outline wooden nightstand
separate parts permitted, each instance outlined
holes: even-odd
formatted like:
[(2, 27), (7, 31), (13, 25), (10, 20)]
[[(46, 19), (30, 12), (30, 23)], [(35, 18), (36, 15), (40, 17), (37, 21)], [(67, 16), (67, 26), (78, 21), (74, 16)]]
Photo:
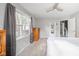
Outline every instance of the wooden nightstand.
[(0, 56), (5, 56), (6, 54), (6, 31), (2, 29), (0, 29)]

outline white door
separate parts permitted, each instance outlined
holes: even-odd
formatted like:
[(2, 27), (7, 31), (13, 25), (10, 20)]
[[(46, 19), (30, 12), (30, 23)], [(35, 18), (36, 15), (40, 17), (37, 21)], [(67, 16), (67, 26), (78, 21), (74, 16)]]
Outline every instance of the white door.
[(73, 19), (69, 19), (68, 22), (68, 37), (75, 37), (76, 32), (75, 29), (76, 31), (75, 24), (76, 24), (75, 21), (76, 23), (75, 18), (71, 18)]

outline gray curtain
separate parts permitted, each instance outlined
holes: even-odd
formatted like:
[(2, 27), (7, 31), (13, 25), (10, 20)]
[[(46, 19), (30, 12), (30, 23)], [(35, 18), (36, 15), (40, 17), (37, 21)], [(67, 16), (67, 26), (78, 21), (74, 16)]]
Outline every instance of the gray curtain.
[(34, 39), (33, 38), (33, 34), (32, 30), (33, 26), (33, 21), (31, 16), (31, 21), (30, 32), (30, 43), (33, 43)]
[(5, 31), (6, 29), (6, 55), (8, 56), (12, 56), (16, 55), (16, 28), (15, 15), (15, 7), (9, 3), (7, 3), (5, 13), (4, 26)]

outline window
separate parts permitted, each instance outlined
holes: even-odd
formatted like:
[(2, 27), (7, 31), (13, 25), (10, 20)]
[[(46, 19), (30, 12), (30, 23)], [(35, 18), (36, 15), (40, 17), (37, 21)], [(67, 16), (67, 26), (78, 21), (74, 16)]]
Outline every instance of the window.
[(25, 14), (20, 11), (17, 10), (16, 13), (16, 37), (18, 38), (24, 36), (22, 37), (29, 35), (30, 35), (30, 27), (31, 21), (31, 17), (29, 17), (29, 16)]

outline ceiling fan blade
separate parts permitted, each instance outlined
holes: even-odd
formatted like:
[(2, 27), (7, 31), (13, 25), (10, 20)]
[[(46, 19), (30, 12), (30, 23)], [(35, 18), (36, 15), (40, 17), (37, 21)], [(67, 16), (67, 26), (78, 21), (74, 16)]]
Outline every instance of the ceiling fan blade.
[(63, 9), (57, 8), (56, 9), (56, 10), (61, 11), (63, 11)]
[(55, 9), (58, 7), (59, 3), (55, 3), (53, 7)]
[(52, 8), (48, 10), (46, 11), (48, 12), (55, 10)]
[(55, 3), (52, 7), (47, 10), (47, 12), (53, 11), (54, 10), (58, 8), (59, 3)]

